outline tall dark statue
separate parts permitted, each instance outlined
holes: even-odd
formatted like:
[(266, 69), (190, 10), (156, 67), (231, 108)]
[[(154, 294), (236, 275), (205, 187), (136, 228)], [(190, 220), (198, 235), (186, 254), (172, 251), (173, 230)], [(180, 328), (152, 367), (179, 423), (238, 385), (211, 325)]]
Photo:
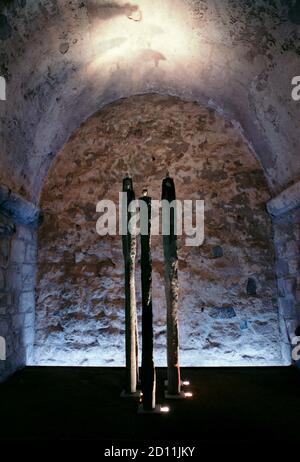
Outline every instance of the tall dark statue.
[(138, 370), (138, 351), (136, 302), (135, 281), (136, 249), (136, 237), (129, 232), (128, 225), (133, 215), (129, 210), (130, 203), (135, 200), (135, 194), (133, 188), (133, 183), (131, 178), (128, 177), (123, 180), (123, 192), (125, 192), (127, 197), (127, 205), (123, 204), (123, 213), (127, 214), (126, 225), (126, 233), (122, 237), (123, 251), (125, 267), (125, 307), (126, 341), (126, 392), (128, 395), (135, 394), (137, 390)]
[(142, 402), (144, 411), (153, 411), (156, 407), (156, 377), (153, 356), (153, 322), (152, 299), (152, 269), (151, 246), (151, 199), (148, 195), (147, 190), (144, 190), (140, 202), (146, 204), (148, 210), (147, 225), (141, 233), (141, 275), (142, 297), (142, 368), (141, 375), (143, 396), (142, 397)]
[[(178, 274), (177, 236), (176, 231), (176, 207), (170, 207), (170, 213), (163, 205), (163, 241), (165, 272), (165, 289), (167, 309), (167, 351), (168, 373), (168, 395), (175, 396), (179, 396), (181, 392), (181, 385), (179, 359), (178, 316), (178, 297), (179, 293)], [(166, 201), (170, 204), (176, 199), (175, 185), (173, 179), (168, 176), (163, 180), (162, 189), (162, 200)]]

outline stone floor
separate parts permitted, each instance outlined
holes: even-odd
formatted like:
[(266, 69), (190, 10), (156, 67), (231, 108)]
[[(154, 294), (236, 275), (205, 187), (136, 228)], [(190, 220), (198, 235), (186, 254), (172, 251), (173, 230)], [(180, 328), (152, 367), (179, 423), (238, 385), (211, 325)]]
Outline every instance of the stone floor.
[(128, 447), (151, 444), (195, 444), (206, 441), (224, 441), (287, 440), (299, 442), (300, 389), (300, 373), (294, 368), (229, 368), (183, 369), (182, 377), (190, 380), (193, 398), (182, 401), (168, 403), (161, 397), (162, 385), (165, 375), (165, 369), (158, 369), (158, 401), (173, 406), (169, 415), (157, 416), (137, 416), (137, 403), (119, 398), (125, 370), (114, 368), (34, 368), (28, 367), (0, 386), (1, 405), (0, 410), (0, 439), (53, 439), (57, 440), (90, 439), (100, 440), (104, 445), (111, 444)]

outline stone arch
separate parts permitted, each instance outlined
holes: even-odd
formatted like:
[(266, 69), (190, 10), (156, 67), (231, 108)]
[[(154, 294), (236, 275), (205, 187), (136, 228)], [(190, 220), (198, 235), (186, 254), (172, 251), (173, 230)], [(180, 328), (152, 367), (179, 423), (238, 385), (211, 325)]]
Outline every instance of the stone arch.
[[(3, 173), (12, 181), (10, 185), (36, 202), (39, 196), (44, 178), (53, 158), (76, 128), (99, 108), (116, 99), (150, 91), (174, 95), (217, 108), (231, 120), (239, 123), (261, 161), (272, 192), (279, 192), (300, 176), (300, 168), (297, 144), (299, 137), (299, 106), (291, 98), (291, 79), (298, 74), (298, 60), (297, 9), (292, 2), (274, 4), (263, 0), (260, 5), (249, 2), (178, 0), (167, 0), (162, 6), (160, 1), (140, 0), (134, 3), (124, 1), (114, 2), (90, 0), (84, 3), (59, 1), (35, 2), (7, 2), (1, 13), (3, 31), (0, 39), (5, 43), (5, 51), (1, 56), (1, 68), (7, 80), (8, 100), (5, 105), (2, 135), (3, 155)], [(281, 68), (285, 69), (286, 78), (282, 79)]]

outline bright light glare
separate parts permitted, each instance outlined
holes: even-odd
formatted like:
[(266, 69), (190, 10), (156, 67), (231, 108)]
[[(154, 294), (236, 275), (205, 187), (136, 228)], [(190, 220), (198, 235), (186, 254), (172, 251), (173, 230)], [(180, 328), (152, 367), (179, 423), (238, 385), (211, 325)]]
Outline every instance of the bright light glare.
[(188, 381), (183, 381), (182, 384), (184, 386), (189, 386), (190, 384), (190, 382)]
[(161, 412), (164, 413), (169, 413), (170, 409), (168, 406), (162, 406), (161, 408)]
[(157, 9), (147, 1), (141, 0), (139, 6), (142, 13), (142, 20), (137, 22), (131, 20), (125, 16), (119, 16), (105, 22), (99, 22), (99, 26), (95, 28), (90, 38), (90, 47), (87, 54), (92, 53), (91, 60), (88, 66), (88, 71), (93, 73), (104, 67), (113, 65), (117, 68), (127, 65), (139, 63), (139, 67), (151, 62), (153, 67), (166, 66), (175, 61), (187, 65), (190, 61), (197, 45), (194, 41), (186, 10), (179, 5), (170, 13), (170, 8), (166, 5)]
[(186, 394), (185, 392), (185, 397), (188, 398), (194, 397), (193, 396), (193, 394), (189, 392), (187, 392)]

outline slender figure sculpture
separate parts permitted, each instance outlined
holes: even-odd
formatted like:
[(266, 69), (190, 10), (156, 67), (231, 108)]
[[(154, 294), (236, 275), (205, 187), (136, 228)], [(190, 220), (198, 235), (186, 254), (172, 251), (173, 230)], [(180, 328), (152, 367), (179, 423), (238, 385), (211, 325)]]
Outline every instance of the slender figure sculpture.
[(178, 296), (179, 292), (178, 275), (177, 235), (176, 232), (176, 202), (176, 196), (174, 180), (167, 175), (162, 184), (162, 200), (172, 207), (163, 206), (163, 241), (165, 272), (165, 289), (167, 309), (167, 352), (168, 374), (168, 395), (176, 397), (181, 395), (181, 385), (179, 361), (178, 317)]
[(146, 204), (145, 211), (148, 210), (147, 221), (147, 225), (141, 233), (141, 275), (142, 297), (142, 364), (141, 379), (143, 396), (142, 401), (144, 411), (153, 411), (156, 407), (156, 377), (153, 356), (153, 322), (152, 299), (152, 269), (151, 246), (151, 200), (146, 189), (144, 189), (140, 202)]
[(136, 251), (136, 236), (130, 233), (128, 226), (133, 214), (129, 210), (130, 203), (135, 200), (135, 194), (133, 188), (133, 183), (131, 178), (127, 177), (123, 181), (123, 192), (126, 193), (127, 199), (127, 203), (124, 211), (124, 205), (122, 212), (126, 214), (126, 220), (127, 232), (122, 237), (123, 251), (125, 267), (125, 325), (126, 363), (126, 389), (125, 391), (128, 395), (135, 394), (137, 390), (138, 370), (138, 351), (136, 302), (135, 279)]

